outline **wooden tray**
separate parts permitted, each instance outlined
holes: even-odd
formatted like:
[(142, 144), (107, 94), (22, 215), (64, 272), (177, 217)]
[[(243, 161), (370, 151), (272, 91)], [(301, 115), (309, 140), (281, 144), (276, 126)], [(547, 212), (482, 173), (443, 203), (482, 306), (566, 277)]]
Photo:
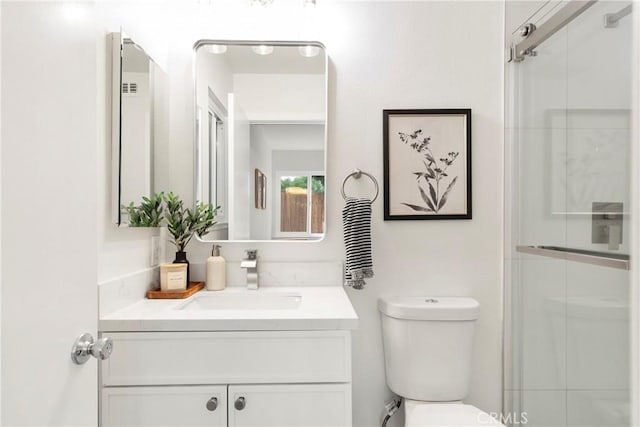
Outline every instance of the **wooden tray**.
[(187, 298), (204, 288), (204, 282), (190, 282), (186, 290), (177, 292), (163, 292), (158, 288), (147, 291), (146, 297), (149, 299), (182, 299)]

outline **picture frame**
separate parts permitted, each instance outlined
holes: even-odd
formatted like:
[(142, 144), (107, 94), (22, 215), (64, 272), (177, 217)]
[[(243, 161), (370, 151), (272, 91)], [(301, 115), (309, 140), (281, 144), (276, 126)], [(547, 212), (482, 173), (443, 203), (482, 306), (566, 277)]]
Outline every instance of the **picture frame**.
[(384, 109), (383, 114), (384, 199), (384, 220), (472, 220), (471, 109)]
[(267, 177), (263, 172), (256, 168), (254, 172), (254, 183), (255, 191), (254, 189), (255, 208), (265, 210), (266, 206)]

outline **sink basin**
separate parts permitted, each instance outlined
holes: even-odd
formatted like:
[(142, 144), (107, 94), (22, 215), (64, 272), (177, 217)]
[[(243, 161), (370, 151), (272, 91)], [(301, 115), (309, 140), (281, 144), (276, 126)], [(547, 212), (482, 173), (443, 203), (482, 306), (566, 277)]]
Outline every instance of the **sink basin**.
[(301, 305), (302, 296), (298, 294), (277, 292), (262, 293), (259, 291), (249, 291), (245, 293), (232, 293), (202, 292), (197, 294), (183, 305), (176, 307), (177, 310), (195, 311), (218, 310), (273, 310), (296, 309)]

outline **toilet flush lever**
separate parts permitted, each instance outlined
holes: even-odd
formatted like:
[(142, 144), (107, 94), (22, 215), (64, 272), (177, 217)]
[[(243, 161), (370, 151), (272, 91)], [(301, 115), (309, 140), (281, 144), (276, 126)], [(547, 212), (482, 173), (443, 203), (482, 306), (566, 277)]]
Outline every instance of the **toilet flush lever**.
[(88, 359), (92, 356), (100, 360), (104, 360), (109, 358), (113, 349), (113, 342), (111, 338), (102, 338), (95, 341), (90, 333), (84, 333), (77, 338), (72, 346), (71, 357), (73, 363), (80, 365), (86, 363)]

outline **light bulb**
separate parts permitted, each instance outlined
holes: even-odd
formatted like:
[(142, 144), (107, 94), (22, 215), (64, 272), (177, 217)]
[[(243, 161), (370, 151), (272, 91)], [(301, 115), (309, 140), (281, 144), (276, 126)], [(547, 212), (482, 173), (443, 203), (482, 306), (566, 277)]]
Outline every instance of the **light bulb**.
[(207, 52), (214, 54), (222, 54), (226, 52), (227, 50), (227, 45), (216, 44), (212, 44), (210, 45), (206, 45), (204, 46)]
[(317, 56), (320, 52), (320, 48), (316, 46), (311, 45), (307, 45), (305, 46), (299, 46), (298, 50), (299, 50), (300, 55), (304, 56), (305, 57), (313, 57)]
[(257, 54), (262, 55), (268, 55), (272, 53), (274, 49), (274, 47), (273, 46), (265, 45), (259, 45), (257, 46), (252, 46), (252, 50)]

